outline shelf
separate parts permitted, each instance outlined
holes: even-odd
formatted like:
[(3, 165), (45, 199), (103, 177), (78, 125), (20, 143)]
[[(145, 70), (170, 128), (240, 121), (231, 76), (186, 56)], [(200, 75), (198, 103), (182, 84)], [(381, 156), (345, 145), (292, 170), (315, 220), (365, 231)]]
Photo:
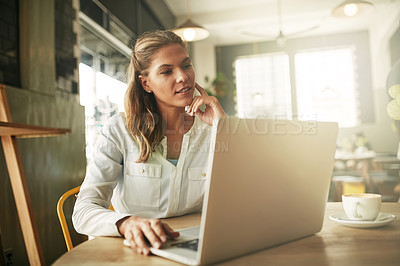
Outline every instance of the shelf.
[(56, 128), (37, 126), (28, 125), (9, 122), (0, 122), (0, 136), (14, 136), (20, 138), (25, 138), (46, 137), (51, 136), (62, 135), (71, 132), (71, 129), (60, 128)]

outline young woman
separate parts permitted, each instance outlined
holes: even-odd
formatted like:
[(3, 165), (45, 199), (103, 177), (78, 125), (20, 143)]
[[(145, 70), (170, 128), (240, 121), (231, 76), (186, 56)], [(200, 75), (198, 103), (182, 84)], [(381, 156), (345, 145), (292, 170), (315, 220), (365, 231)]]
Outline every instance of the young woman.
[[(172, 230), (169, 226), (157, 219), (201, 211), (208, 162), (210, 130), (214, 119), (224, 118), (225, 114), (216, 98), (207, 95), (206, 91), (195, 82), (195, 73), (185, 45), (179, 37), (170, 31), (156, 31), (143, 34), (137, 41), (131, 56), (129, 75), (130, 81), (125, 97), (125, 113), (112, 117), (102, 131), (97, 141), (97, 147), (93, 158), (88, 167), (87, 172), (74, 208), (73, 219), (74, 227), (79, 233), (95, 236), (124, 236), (138, 253), (146, 255), (150, 253), (146, 240), (154, 247), (160, 248), (168, 237), (176, 237), (180, 234)], [(199, 92), (200, 96), (194, 96), (195, 90)], [(115, 211), (109, 210), (111, 202)]]

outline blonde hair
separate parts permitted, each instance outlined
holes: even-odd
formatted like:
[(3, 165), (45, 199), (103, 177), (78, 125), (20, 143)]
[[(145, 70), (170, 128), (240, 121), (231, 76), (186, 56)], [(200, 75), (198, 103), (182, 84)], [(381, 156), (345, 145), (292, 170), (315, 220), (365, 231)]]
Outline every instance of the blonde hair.
[(147, 93), (143, 88), (139, 79), (139, 75), (145, 76), (148, 75), (147, 71), (152, 61), (154, 56), (160, 48), (172, 44), (178, 44), (186, 48), (184, 43), (181, 38), (171, 31), (161, 30), (154, 31), (145, 33), (137, 39), (131, 57), (128, 72), (129, 83), (125, 96), (125, 122), (129, 132), (140, 148), (140, 155), (136, 162), (146, 162), (162, 139), (165, 131), (163, 124), (162, 117), (160, 113), (153, 93)]

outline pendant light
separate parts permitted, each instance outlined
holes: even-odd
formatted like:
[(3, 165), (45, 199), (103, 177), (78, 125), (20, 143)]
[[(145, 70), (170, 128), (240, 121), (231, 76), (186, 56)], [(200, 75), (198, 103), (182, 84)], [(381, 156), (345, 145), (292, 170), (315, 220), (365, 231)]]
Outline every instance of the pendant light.
[(368, 13), (373, 10), (374, 7), (372, 3), (366, 1), (358, 0), (346, 0), (332, 11), (332, 15), (336, 17), (352, 17)]
[(175, 33), (179, 36), (185, 41), (188, 42), (197, 41), (205, 39), (209, 36), (209, 34), (208, 30), (207, 30), (201, 26), (195, 23), (191, 20), (190, 6), (189, 1), (191, 0), (187, 0), (187, 10), (188, 10), (186, 23), (185, 22), (175, 29), (172, 31)]

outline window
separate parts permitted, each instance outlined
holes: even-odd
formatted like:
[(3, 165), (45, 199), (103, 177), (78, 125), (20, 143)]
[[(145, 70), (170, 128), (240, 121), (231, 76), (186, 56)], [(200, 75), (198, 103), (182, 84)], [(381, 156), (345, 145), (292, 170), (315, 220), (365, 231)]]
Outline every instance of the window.
[(350, 46), (346, 48), (341, 48), (325, 50), (300, 52), (295, 55), (297, 109), (300, 117), (314, 117), (318, 120), (325, 121), (338, 121), (341, 127), (353, 127), (359, 124), (358, 97), (356, 87), (355, 71), (353, 54), (353, 50)]
[(238, 58), (235, 63), (236, 73), (238, 112), (238, 117), (254, 118), (258, 116), (267, 116), (272, 117), (276, 115), (285, 116), (291, 113), (290, 75), (289, 68), (289, 59), (287, 54), (267, 54), (258, 56)]
[(128, 66), (130, 49), (120, 42), (107, 32), (103, 31), (87, 17), (82, 17), (81, 24), (81, 62), (79, 65), (80, 89), (80, 104), (85, 107), (86, 137), (86, 157), (90, 161), (95, 142), (102, 126), (106, 123), (107, 119), (113, 115), (124, 111), (124, 95), (128, 86), (125, 82), (126, 72), (126, 67)]
[[(355, 65), (355, 57), (354, 48), (350, 46), (333, 48), (299, 52), (295, 53), (293, 59), (295, 72), (293, 76), (295, 85), (291, 89), (289, 54), (267, 54), (255, 56), (238, 58), (235, 62), (235, 68), (237, 91), (237, 109), (239, 117), (254, 118), (260, 116), (266, 116), (271, 118), (280, 117), (291, 117), (295, 115), (299, 120), (337, 121), (341, 127), (352, 127), (360, 124), (358, 86)], [(297, 101), (292, 102), (292, 98)]]
[(86, 134), (86, 156), (88, 160), (90, 160), (96, 139), (102, 127), (109, 117), (120, 112), (124, 112), (124, 105), (123, 101), (125, 92), (128, 85), (114, 78), (94, 69), (86, 64), (81, 63), (79, 64), (80, 86), (81, 89), (80, 94), (80, 101), (81, 105), (85, 106)]

